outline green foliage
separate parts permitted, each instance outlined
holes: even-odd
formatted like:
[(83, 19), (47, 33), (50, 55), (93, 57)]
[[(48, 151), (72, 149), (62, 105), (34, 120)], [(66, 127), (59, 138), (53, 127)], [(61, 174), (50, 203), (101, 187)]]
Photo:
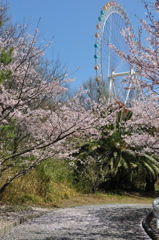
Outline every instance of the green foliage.
[(0, 125), (0, 128), (1, 136), (4, 135), (5, 135), (6, 138), (9, 139), (13, 138), (15, 135), (14, 131), (15, 127), (14, 129), (14, 125), (11, 121), (9, 124), (5, 125)]
[(46, 204), (44, 203), (51, 204), (56, 204), (62, 199), (66, 199), (72, 197), (76, 193), (72, 186), (72, 172), (70, 168), (66, 162), (62, 160), (58, 161), (54, 159), (49, 159), (43, 162), (29, 173), (17, 179), (10, 184), (6, 190), (1, 196), (1, 200), (5, 202), (9, 202), (20, 203), (24, 204), (27, 203)]
[(68, 198), (75, 192), (72, 188), (72, 174), (71, 170), (69, 166), (64, 160), (48, 159), (40, 164), (40, 165), (36, 167), (36, 176), (38, 183), (38, 195), (42, 197), (43, 198), (45, 202), (56, 202), (64, 198)]
[(13, 73), (9, 70), (7, 71), (0, 71), (0, 84), (6, 79), (10, 79), (12, 74)]
[[(8, 50), (2, 49), (0, 53), (0, 63), (1, 63), (5, 66), (6, 66), (13, 60), (12, 58), (13, 50), (15, 49), (11, 48)], [(12, 72), (9, 70), (5, 70), (7, 71), (0, 70), (0, 83), (1, 83), (6, 79), (10, 79), (11, 77)]]
[(11, 48), (8, 50), (2, 49), (0, 55), (0, 62), (4, 64), (4, 65), (8, 65), (12, 60), (12, 58), (13, 48)]
[(100, 183), (102, 183), (105, 178), (107, 172), (108, 166), (106, 165), (108, 165), (106, 161), (104, 161), (102, 154), (102, 148), (101, 150), (99, 143), (93, 142), (84, 142), (78, 153), (72, 155), (77, 159), (74, 161), (75, 165), (74, 172), (74, 183), (77, 190), (84, 192), (95, 192), (98, 188)]
[(4, 157), (6, 153), (5, 154), (6, 150), (13, 151), (13, 141), (16, 135), (15, 132), (15, 124), (16, 124), (15, 120), (11, 120), (8, 124), (4, 125), (0, 125), (0, 131), (1, 141), (4, 141), (3, 148), (3, 150), (1, 152), (1, 156), (3, 156)]
[[(141, 156), (137, 154), (136, 150), (128, 146), (124, 139), (125, 134), (126, 135), (130, 133), (125, 131), (125, 122), (130, 119), (133, 113), (119, 105), (120, 110), (116, 116), (116, 122), (102, 127), (98, 129), (101, 133), (101, 138), (98, 140), (95, 139), (83, 144), (78, 153), (74, 154), (76, 167), (74, 171), (77, 187), (86, 191), (96, 191), (100, 189), (105, 190), (113, 189), (118, 188), (122, 189), (133, 190), (137, 188), (143, 188), (145, 185), (147, 177), (151, 181), (157, 179), (157, 175), (159, 172), (158, 161), (158, 157), (152, 156), (145, 154)], [(103, 112), (101, 117), (105, 117), (107, 113)], [(140, 177), (137, 178), (138, 173)]]

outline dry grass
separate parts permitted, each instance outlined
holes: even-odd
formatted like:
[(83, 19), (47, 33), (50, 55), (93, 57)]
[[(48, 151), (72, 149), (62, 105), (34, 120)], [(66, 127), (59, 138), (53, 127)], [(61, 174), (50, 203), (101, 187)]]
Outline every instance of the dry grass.
[(135, 204), (152, 204), (155, 198), (159, 197), (159, 190), (154, 193), (136, 192), (124, 192), (122, 191), (106, 193), (84, 194), (78, 192), (74, 189), (61, 182), (50, 182), (51, 190), (43, 196), (43, 191), (46, 187), (45, 184), (39, 193), (39, 184), (34, 176), (29, 174), (24, 177), (19, 179), (18, 179), (12, 184), (8, 188), (6, 192), (2, 198), (0, 203), (9, 205), (11, 204), (16, 205), (31, 206), (56, 207), (61, 208), (84, 205), (105, 204), (130, 203)]
[[(75, 195), (71, 197), (66, 199), (63, 199), (57, 203), (56, 207), (62, 208), (79, 206), (86, 205), (108, 204), (118, 204), (122, 203), (133, 204), (152, 204), (155, 198), (159, 196), (159, 192), (154, 193), (152, 194), (141, 192), (140, 193), (134, 192), (129, 193), (123, 192), (125, 193), (117, 194), (109, 193), (105, 194), (101, 193), (91, 194), (82, 194), (78, 193), (74, 194)], [(51, 203), (50, 206), (51, 208)]]
[[(74, 192), (74, 194), (71, 194), (70, 197), (62, 198), (58, 201), (54, 202), (55, 201), (44, 202), (40, 200), (41, 201), (31, 201), (27, 200), (24, 204), (22, 203), (18, 204), (18, 202), (8, 202), (7, 206), (8, 205), (12, 204), (13, 205), (20, 205), (21, 208), (32, 205), (33, 206), (39, 206), (49, 208), (62, 208), (79, 206), (86, 205), (108, 204), (118, 204), (123, 203), (130, 204), (128, 203), (135, 204), (152, 204), (155, 198), (159, 197), (159, 192), (151, 193), (140, 192), (140, 193), (136, 192), (126, 193), (128, 192), (123, 192), (119, 194), (114, 193), (110, 193), (104, 194), (105, 193), (86, 194), (78, 193)], [(1, 201), (0, 204), (2, 205), (7, 202)]]
[(63, 164), (55, 162), (48, 162), (44, 168), (37, 169), (38, 171), (34, 169), (33, 171), (20, 178), (15, 180), (6, 190), (4, 194), (2, 194), (0, 204), (28, 206), (35, 206), (52, 207), (50, 208), (58, 207), (63, 208), (67, 207), (84, 205), (105, 204), (130, 203), (135, 204), (152, 204), (155, 198), (159, 197), (159, 185), (156, 185), (156, 193), (134, 192), (127, 192), (119, 191), (107, 193), (83, 194), (76, 191), (67, 181), (67, 168)]

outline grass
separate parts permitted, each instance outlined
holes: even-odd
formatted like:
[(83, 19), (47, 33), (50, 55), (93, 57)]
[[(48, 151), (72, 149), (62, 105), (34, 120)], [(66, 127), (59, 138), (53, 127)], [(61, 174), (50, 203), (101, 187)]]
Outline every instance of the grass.
[(129, 193), (125, 192), (123, 192), (119, 194), (115, 193), (109, 193), (105, 194), (101, 193), (91, 194), (76, 194), (75, 196), (68, 199), (64, 199), (60, 201), (57, 205), (57, 207), (62, 207), (62, 208), (79, 206), (86, 205), (106, 204), (118, 204), (123, 203), (130, 204), (128, 203), (135, 204), (152, 204), (153, 200), (159, 196), (159, 192), (156, 192), (152, 194), (147, 193), (143, 192), (137, 193), (139, 192), (133, 192)]
[(106, 193), (106, 194), (97, 192), (99, 193), (91, 194), (74, 193), (72, 196), (65, 198), (61, 199), (57, 202), (48, 202), (36, 201), (38, 202), (32, 201), (26, 201), (25, 203), (11, 202), (6, 203), (6, 202), (1, 201), (0, 203), (1, 207), (4, 206), (9, 210), (11, 206), (16, 212), (18, 207), (19, 211), (21, 209), (29, 209), (27, 208), (32, 206), (36, 207), (39, 207), (53, 209), (63, 208), (81, 206), (86, 205), (90, 205), (111, 204), (124, 204), (122, 203), (129, 204), (152, 204), (155, 198), (159, 197), (159, 192), (152, 193), (138, 192), (132, 192), (126, 193), (128, 192), (112, 193)]
[[(46, 203), (39, 201), (41, 202), (34, 202), (30, 201), (23, 203), (25, 204), (20, 203), (19, 207), (23, 208), (23, 207), (31, 205), (40, 207), (53, 208), (63, 208), (81, 206), (86, 205), (115, 204), (124, 204), (122, 203), (129, 204), (152, 204), (155, 198), (159, 197), (159, 192), (152, 193), (138, 192), (129, 192), (131, 193), (124, 192), (118, 193), (120, 194), (114, 193), (106, 193), (108, 194), (101, 193), (97, 192), (99, 193), (92, 194), (88, 194), (76, 193), (70, 197), (64, 198), (62, 199), (58, 202), (46, 202)], [(15, 205), (17, 206), (18, 204), (16, 201)], [(0, 202), (0, 204), (5, 204), (2, 202)]]
[(40, 201), (41, 202), (36, 202), (28, 201), (24, 203), (13, 202), (13, 203), (8, 202), (8, 203), (1, 201), (0, 203), (1, 207), (6, 213), (11, 214), (11, 212), (28, 211), (28, 210), (31, 206), (38, 207), (53, 209), (82, 206), (85, 205), (90, 205), (111, 204), (118, 204), (122, 203), (129, 204), (129, 203), (134, 204), (152, 204), (152, 203), (157, 196), (159, 194), (148, 195), (144, 193), (138, 193), (134, 192), (132, 193), (124, 193), (120, 195), (112, 193), (104, 194), (100, 193), (92, 194), (82, 194), (78, 193), (73, 196), (70, 198), (61, 199), (58, 203), (50, 202), (45, 203)]
[(156, 193), (134, 192), (126, 192), (119, 190), (114, 191), (105, 193), (99, 192), (92, 194), (86, 194), (78, 192), (73, 186), (71, 180), (72, 176), (67, 164), (63, 161), (52, 161), (51, 159), (46, 162), (42, 163), (38, 168), (33, 170), (29, 173), (22, 177), (14, 181), (10, 185), (6, 190), (4, 194), (2, 194), (0, 200), (0, 204), (5, 205), (11, 206), (11, 205), (23, 207), (30, 206), (37, 206), (53, 208), (62, 208), (78, 206), (84, 205), (107, 204), (127, 203), (138, 204), (152, 204), (155, 198), (159, 197), (159, 184), (156, 184)]

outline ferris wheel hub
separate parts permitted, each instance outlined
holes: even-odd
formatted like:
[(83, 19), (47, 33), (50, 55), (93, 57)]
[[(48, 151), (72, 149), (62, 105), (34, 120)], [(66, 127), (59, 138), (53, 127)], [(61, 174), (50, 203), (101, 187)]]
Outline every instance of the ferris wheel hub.
[(136, 73), (131, 71), (127, 72), (116, 73), (113, 71), (110, 77), (111, 78), (112, 77), (113, 78), (123, 76), (134, 75), (132, 74)]

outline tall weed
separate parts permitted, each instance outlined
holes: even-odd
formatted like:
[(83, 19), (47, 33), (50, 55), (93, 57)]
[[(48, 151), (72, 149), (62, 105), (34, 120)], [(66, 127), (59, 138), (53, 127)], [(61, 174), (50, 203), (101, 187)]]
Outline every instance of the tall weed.
[(77, 193), (72, 186), (72, 173), (69, 167), (64, 160), (58, 161), (54, 159), (50, 159), (43, 162), (38, 166), (30, 172), (24, 176), (19, 178), (14, 181), (8, 186), (6, 190), (1, 196), (1, 201), (6, 202), (20, 204), (32, 204), (34, 203), (39, 204), (43, 204), (47, 203), (52, 204), (56, 204), (62, 199), (69, 198)]

